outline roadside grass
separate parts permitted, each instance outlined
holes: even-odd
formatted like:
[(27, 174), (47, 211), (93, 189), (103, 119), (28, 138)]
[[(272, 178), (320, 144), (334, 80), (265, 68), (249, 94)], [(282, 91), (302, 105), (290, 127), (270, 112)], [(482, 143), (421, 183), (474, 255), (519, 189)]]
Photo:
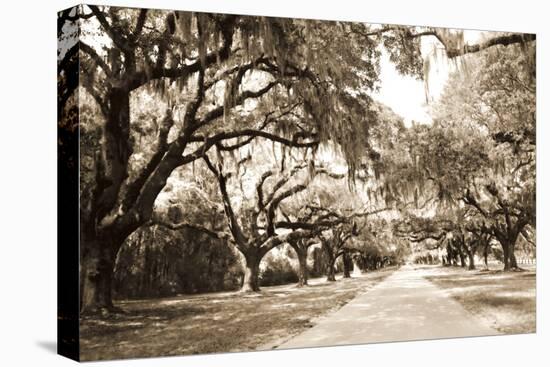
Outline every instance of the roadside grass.
[(487, 270), (476, 270), (470, 271), (455, 267), (437, 267), (426, 278), (438, 286), (448, 291), (452, 297), (460, 303), (471, 313), (488, 321), (492, 327), (505, 334), (532, 333), (536, 331), (536, 273), (534, 269), (521, 272), (505, 272), (493, 269)]
[(101, 317), (85, 317), (81, 319), (80, 344), (82, 360), (99, 360), (244, 351), (272, 348), (313, 326), (318, 318), (338, 309), (353, 299), (357, 294), (367, 291), (392, 273), (394, 269), (390, 268), (349, 279), (339, 279), (335, 282), (326, 282), (320, 279), (313, 279), (310, 286), (302, 288), (291, 285), (264, 287), (258, 294), (245, 294), (233, 292), (216, 293), (147, 300), (136, 300), (117, 302), (116, 306), (122, 307), (125, 313)]

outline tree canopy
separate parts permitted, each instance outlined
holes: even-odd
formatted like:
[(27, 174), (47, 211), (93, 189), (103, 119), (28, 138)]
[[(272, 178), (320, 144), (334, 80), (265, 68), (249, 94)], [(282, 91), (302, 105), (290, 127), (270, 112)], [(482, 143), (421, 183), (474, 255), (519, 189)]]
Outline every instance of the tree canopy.
[[(405, 253), (403, 238), (418, 242), (426, 236), (438, 239), (446, 232), (466, 243), (471, 236), (492, 236), (502, 243), (506, 267), (515, 267), (514, 248), (518, 235), (532, 243), (535, 223), (535, 97), (534, 34), (496, 33), (476, 44), (467, 44), (461, 31), (433, 28), (357, 23), (82, 5), (59, 13), (58, 98), (60, 135), (81, 138), (80, 165), (82, 311), (113, 309), (111, 289), (115, 265), (130, 272), (132, 259), (159, 230), (160, 244), (148, 251), (166, 255), (170, 236), (184, 242), (196, 234), (205, 245), (203, 253), (188, 245), (178, 249), (192, 255), (201, 253), (228, 269), (235, 260), (229, 252), (218, 249), (218, 245), (237, 249), (245, 259), (243, 290), (258, 291), (259, 264), (266, 252), (287, 242), (294, 248), (302, 265), (308, 248), (320, 242), (327, 257), (329, 278), (340, 255), (347, 270), (354, 255), (374, 265), (398, 259)], [(434, 38), (444, 58), (459, 61), (439, 101), (432, 106), (433, 124), (407, 127), (393, 111), (372, 98), (379, 85), (382, 49), (399, 72), (426, 81), (433, 58), (422, 53), (421, 39)], [(165, 260), (154, 265), (172, 266)]]

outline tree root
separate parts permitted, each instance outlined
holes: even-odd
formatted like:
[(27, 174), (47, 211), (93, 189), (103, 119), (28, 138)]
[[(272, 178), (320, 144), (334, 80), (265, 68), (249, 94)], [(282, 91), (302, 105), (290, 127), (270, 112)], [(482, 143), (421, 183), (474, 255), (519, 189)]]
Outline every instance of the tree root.
[(109, 306), (104, 306), (90, 307), (85, 309), (81, 311), (81, 316), (85, 317), (88, 316), (96, 316), (107, 317), (118, 314), (123, 314), (127, 313), (121, 308), (113, 305)]

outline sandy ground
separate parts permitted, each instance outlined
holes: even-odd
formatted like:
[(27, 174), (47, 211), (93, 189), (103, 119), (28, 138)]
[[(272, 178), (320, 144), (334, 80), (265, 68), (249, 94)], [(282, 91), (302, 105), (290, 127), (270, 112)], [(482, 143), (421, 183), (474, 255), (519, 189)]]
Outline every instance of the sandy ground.
[(297, 288), (295, 284), (262, 288), (260, 293), (243, 294), (238, 292), (227, 292), (204, 294), (190, 296), (186, 295), (168, 298), (121, 301), (116, 304), (126, 312), (105, 317), (86, 317), (81, 320), (81, 351), (83, 360), (110, 359), (245, 351), (269, 349), (315, 325), (318, 319), (337, 310), (357, 296), (366, 292), (391, 274), (394, 269), (385, 269), (346, 279), (338, 278), (337, 282), (327, 282), (323, 279), (311, 279), (309, 287)]

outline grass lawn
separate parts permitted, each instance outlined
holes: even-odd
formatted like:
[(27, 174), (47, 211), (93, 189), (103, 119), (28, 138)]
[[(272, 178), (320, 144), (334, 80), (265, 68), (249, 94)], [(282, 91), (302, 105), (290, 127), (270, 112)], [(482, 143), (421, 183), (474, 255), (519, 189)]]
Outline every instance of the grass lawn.
[(437, 267), (427, 278), (438, 286), (449, 291), (451, 296), (460, 302), (469, 312), (486, 320), (496, 329), (505, 334), (532, 333), (536, 331), (536, 272), (534, 268), (523, 272), (505, 272), (491, 268), (487, 271), (476, 270), (472, 271), (454, 267)]
[(243, 294), (232, 292), (216, 293), (149, 300), (123, 301), (115, 304), (124, 309), (125, 313), (102, 318), (86, 317), (81, 320), (81, 360), (87, 360), (158, 356), (256, 350), (274, 347), (315, 324), (317, 318), (337, 309), (351, 300), (358, 294), (366, 291), (392, 273), (392, 268), (349, 279), (340, 279), (336, 282), (326, 282), (312, 279), (310, 287), (298, 288), (294, 285), (264, 287), (259, 294)]

